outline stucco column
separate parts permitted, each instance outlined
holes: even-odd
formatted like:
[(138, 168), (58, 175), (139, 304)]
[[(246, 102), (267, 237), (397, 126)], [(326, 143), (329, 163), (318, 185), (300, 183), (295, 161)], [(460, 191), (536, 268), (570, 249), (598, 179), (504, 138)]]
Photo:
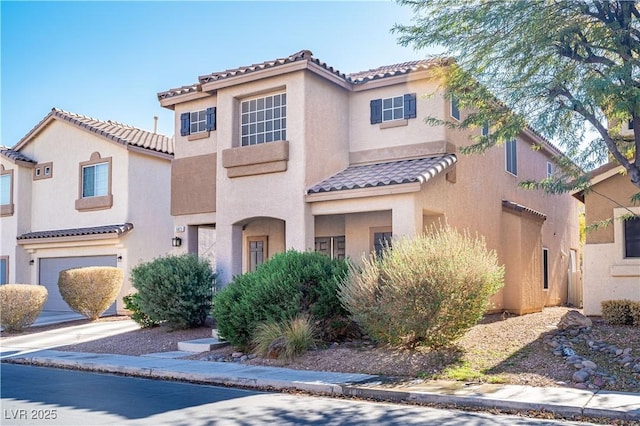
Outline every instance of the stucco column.
[(404, 236), (411, 237), (419, 234), (423, 232), (423, 214), (421, 209), (413, 196), (408, 196), (394, 201), (392, 208), (392, 230), (394, 237), (400, 237)]
[(300, 214), (295, 216), (291, 215), (286, 219), (285, 232), (285, 236), (286, 250), (293, 249), (300, 251), (314, 250), (314, 231), (314, 219), (309, 206), (305, 206), (304, 210)]
[(225, 286), (232, 280), (233, 276), (238, 275), (242, 273), (242, 227), (239, 225), (225, 225), (217, 224), (216, 231), (217, 231), (216, 252), (217, 282), (220, 287)]

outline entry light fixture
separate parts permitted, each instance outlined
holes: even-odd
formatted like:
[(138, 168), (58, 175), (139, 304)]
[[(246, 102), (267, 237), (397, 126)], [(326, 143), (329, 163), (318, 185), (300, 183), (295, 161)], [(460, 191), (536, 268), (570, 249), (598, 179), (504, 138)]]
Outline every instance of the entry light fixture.
[(172, 238), (172, 247), (180, 247), (182, 243), (182, 239), (181, 238), (176, 236)]

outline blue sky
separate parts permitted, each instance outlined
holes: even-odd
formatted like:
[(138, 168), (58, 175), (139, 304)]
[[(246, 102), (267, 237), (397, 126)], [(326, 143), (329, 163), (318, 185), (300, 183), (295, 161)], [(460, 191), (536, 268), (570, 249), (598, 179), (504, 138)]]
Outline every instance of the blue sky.
[(390, 29), (396, 23), (409, 23), (413, 12), (390, 1), (247, 2), (165, 2), (153, 1), (119, 2), (15, 2), (1, 0), (0, 4), (1, 52), (1, 145), (13, 146), (54, 107), (104, 120), (114, 120), (149, 130), (153, 130), (153, 116), (159, 116), (158, 132), (171, 135), (173, 131), (172, 111), (159, 107), (157, 92), (197, 82), (200, 75), (287, 56), (303, 49), (312, 50), (314, 56), (345, 73), (349, 73), (426, 57), (428, 52), (416, 52), (410, 47), (400, 47)]

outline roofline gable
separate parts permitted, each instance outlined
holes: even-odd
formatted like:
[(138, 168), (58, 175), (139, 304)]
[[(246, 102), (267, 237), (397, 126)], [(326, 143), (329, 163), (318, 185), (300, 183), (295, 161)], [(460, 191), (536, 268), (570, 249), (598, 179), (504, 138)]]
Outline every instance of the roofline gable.
[[(59, 121), (65, 123), (70, 124), (83, 131), (88, 132), (105, 140), (128, 149), (133, 148), (138, 152), (145, 154), (167, 159), (173, 158), (173, 140), (168, 136), (143, 130), (132, 126), (110, 120), (105, 121), (67, 112), (53, 107), (52, 110), (21, 139), (11, 150), (19, 151), (32, 141), (54, 121)], [(104, 130), (88, 122), (93, 122), (117, 127), (120, 131), (125, 130), (129, 130), (139, 135), (139, 139), (146, 142), (150, 138), (156, 137), (165, 148), (157, 149), (150, 147), (142, 146), (133, 142), (118, 134)]]

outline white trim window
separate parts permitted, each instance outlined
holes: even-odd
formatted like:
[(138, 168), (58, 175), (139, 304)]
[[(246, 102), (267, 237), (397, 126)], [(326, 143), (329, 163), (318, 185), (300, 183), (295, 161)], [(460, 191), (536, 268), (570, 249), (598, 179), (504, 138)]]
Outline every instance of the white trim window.
[(107, 162), (84, 166), (82, 167), (82, 197), (84, 198), (102, 196), (108, 195), (109, 171), (109, 164)]
[(505, 143), (505, 170), (512, 175), (517, 176), (518, 172), (517, 155), (517, 141), (514, 139)]
[(190, 119), (189, 123), (190, 127), (190, 134), (200, 133), (207, 131), (206, 126), (206, 110), (202, 109), (204, 110), (194, 111), (190, 112)]
[(490, 135), (490, 127), (488, 122), (485, 122), (482, 127), (481, 131), (481, 135), (486, 137)]
[(549, 178), (551, 178), (553, 175), (553, 165), (551, 162), (547, 161), (546, 173), (546, 177)]
[(241, 146), (248, 146), (282, 140), (286, 140), (286, 92), (248, 100), (241, 102)]
[(0, 177), (0, 205), (10, 205), (12, 202), (11, 192), (12, 184), (11, 180), (13, 175), (9, 174), (2, 174)]
[(382, 122), (404, 119), (404, 96), (396, 96), (398, 97), (386, 98), (382, 98)]

